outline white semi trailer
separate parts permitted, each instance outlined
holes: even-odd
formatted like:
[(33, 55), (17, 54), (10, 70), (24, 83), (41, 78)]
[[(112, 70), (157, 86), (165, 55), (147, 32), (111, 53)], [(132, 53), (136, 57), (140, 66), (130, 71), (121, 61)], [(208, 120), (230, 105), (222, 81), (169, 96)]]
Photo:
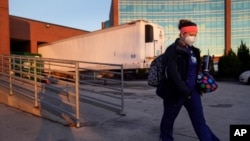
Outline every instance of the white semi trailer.
[(157, 56), (163, 52), (164, 38), (164, 29), (159, 25), (142, 20), (135, 21), (125, 24), (96, 31), (82, 35), (69, 38), (46, 44), (39, 45), (38, 49), (38, 53), (42, 55), (42, 57), (47, 58), (61, 59), (83, 61), (95, 62), (102, 63), (119, 64), (123, 64), (123, 69), (131, 69), (148, 68), (152, 60)]

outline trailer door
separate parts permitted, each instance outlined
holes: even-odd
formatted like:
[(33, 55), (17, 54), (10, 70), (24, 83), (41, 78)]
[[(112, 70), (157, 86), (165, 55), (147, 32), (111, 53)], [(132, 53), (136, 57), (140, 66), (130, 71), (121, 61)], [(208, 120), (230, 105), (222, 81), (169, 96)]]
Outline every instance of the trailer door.
[(159, 47), (161, 43), (158, 40), (155, 36), (157, 30), (154, 28), (157, 28), (151, 25), (147, 24), (146, 26), (145, 24), (145, 57), (149, 59), (152, 58), (153, 58), (159, 55)]

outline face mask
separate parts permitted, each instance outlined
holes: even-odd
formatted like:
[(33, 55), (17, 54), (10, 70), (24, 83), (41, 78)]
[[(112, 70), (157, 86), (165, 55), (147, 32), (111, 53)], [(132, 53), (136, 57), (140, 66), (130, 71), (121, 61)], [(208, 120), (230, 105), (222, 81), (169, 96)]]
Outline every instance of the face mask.
[(196, 40), (196, 36), (186, 36), (185, 39), (186, 44), (189, 44), (187, 45), (192, 46)]

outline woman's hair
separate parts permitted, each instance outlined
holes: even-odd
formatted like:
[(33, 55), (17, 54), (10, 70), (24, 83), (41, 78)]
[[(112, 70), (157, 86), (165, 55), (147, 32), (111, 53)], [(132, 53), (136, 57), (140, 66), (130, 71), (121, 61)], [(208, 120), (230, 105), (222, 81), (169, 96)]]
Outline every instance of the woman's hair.
[(178, 28), (180, 31), (182, 27), (191, 26), (197, 26), (196, 23), (195, 23), (190, 20), (185, 19), (181, 19), (179, 22)]

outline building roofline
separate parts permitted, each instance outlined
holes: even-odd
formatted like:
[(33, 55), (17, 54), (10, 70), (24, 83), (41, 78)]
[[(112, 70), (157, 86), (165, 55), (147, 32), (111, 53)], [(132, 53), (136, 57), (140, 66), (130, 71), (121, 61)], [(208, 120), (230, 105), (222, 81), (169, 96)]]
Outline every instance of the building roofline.
[(72, 27), (61, 25), (57, 24), (44, 21), (41, 21), (27, 18), (23, 17), (21, 17), (13, 15), (9, 15), (10, 17), (19, 18), (17, 19), (32, 21), (41, 23), (48, 24), (56, 26), (58, 26), (66, 28), (73, 29), (86, 32), (91, 32), (91, 31), (80, 29)]

